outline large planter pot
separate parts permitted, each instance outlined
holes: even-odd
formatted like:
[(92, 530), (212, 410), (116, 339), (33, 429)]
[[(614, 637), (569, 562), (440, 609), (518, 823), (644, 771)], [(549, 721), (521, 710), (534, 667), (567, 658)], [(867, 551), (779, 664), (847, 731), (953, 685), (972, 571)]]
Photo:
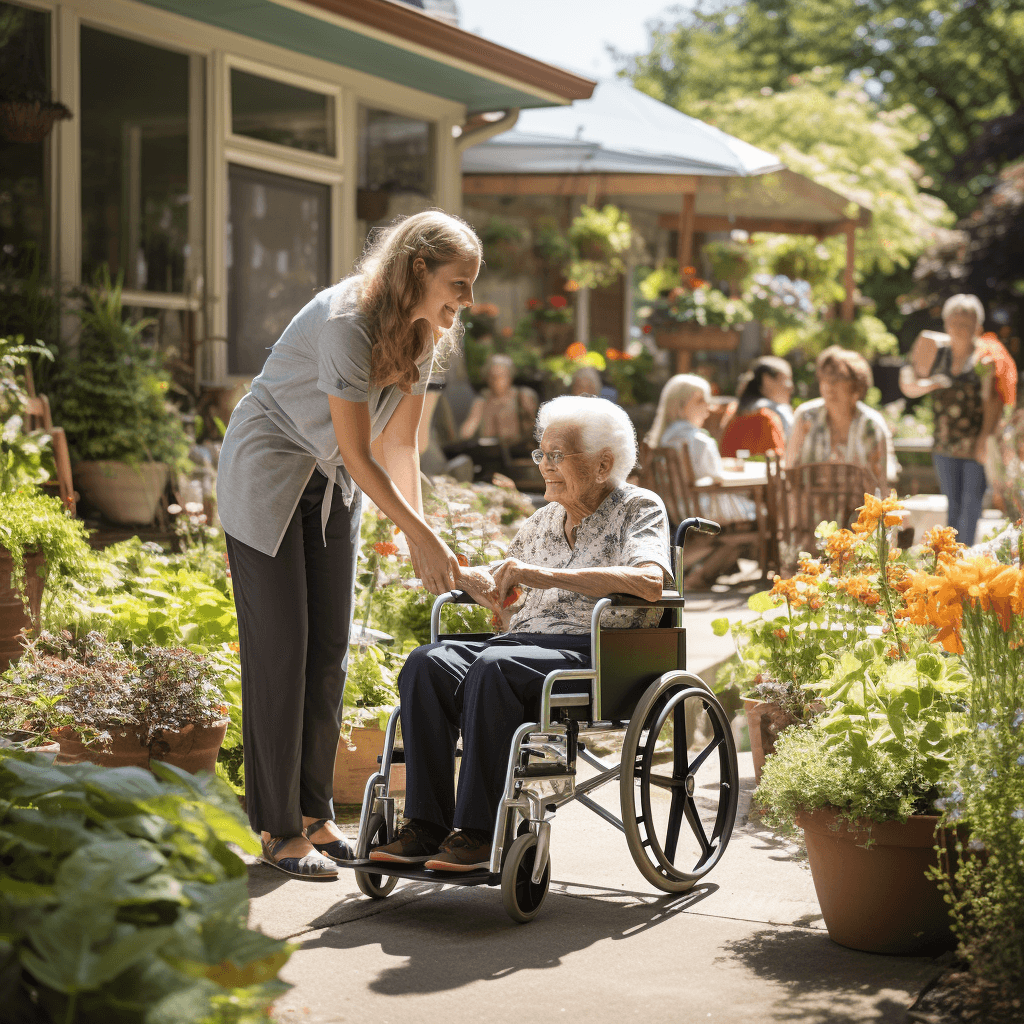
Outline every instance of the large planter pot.
[(956, 945), (950, 929), (950, 917), (937, 884), (926, 876), (926, 871), (937, 864), (936, 847), (939, 817), (935, 816), (912, 816), (905, 822), (839, 824), (835, 810), (828, 808), (798, 814), (796, 823), (804, 832), (813, 881), (829, 936), (838, 944), (862, 951), (894, 955), (934, 955)]
[(27, 614), (22, 594), (11, 586), (13, 563), (10, 553), (0, 546), (0, 671), (4, 671), (21, 656), (23, 649), (21, 638), (22, 631), (30, 628), (33, 621), (38, 621), (43, 591), (43, 581), (39, 573), (46, 562), (43, 553), (24, 554), (25, 574), (25, 588), (29, 609)]
[(780, 732), (799, 721), (796, 717), (775, 704), (743, 698), (744, 710), (748, 725), (748, 730), (754, 770), (755, 783), (759, 783), (765, 759), (775, 751), (775, 742)]
[(85, 500), (112, 522), (127, 525), (147, 525), (154, 520), (167, 479), (169, 469), (164, 463), (146, 462), (134, 467), (119, 461), (104, 460), (78, 462), (74, 468), (75, 481)]
[(693, 353), (707, 351), (734, 351), (738, 348), (741, 337), (741, 331), (702, 326), (694, 324), (680, 324), (673, 327), (658, 328), (655, 333), (655, 341), (659, 348), (676, 352), (676, 373), (686, 373), (690, 370)]
[(209, 725), (187, 725), (180, 731), (156, 730), (147, 743), (146, 730), (136, 727), (114, 727), (110, 729), (110, 740), (108, 744), (84, 744), (75, 728), (69, 727), (55, 730), (53, 734), (60, 744), (60, 752), (56, 758), (56, 764), (71, 764), (88, 762), (108, 767), (134, 766), (148, 769), (150, 760), (162, 761), (194, 774), (201, 770), (214, 772), (219, 751), (225, 737), (228, 720), (224, 719)]
[(35, 746), (28, 745), (38, 738), (37, 734), (20, 730), (0, 735), (0, 748), (30, 753), (42, 756), (52, 763), (60, 749), (59, 743), (55, 741), (45, 742)]
[[(351, 740), (352, 750), (343, 737), (339, 742), (334, 771), (333, 788), (334, 804), (357, 804), (362, 802), (367, 781), (371, 774), (379, 770), (378, 758), (382, 757), (385, 733), (377, 727), (366, 728), (356, 727), (352, 729)], [(392, 765), (390, 791), (405, 790), (405, 764)]]

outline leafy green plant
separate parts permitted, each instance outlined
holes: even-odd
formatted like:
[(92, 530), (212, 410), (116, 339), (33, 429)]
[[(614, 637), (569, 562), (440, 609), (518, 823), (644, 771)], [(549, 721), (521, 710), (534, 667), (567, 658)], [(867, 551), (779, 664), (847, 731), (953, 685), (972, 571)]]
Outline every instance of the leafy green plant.
[(672, 289), (667, 298), (657, 299), (637, 310), (637, 315), (643, 322), (644, 333), (661, 328), (671, 329), (677, 325), (689, 325), (727, 329), (736, 329), (751, 321), (752, 314), (745, 300), (732, 298), (700, 281), (700, 286), (693, 289), (679, 287)]
[(25, 575), (24, 556), (40, 550), (46, 559), (40, 572), (44, 581), (44, 599), (48, 601), (54, 595), (59, 581), (69, 581), (87, 568), (91, 556), (84, 524), (70, 517), (59, 498), (46, 496), (35, 488), (23, 487), (15, 491), (0, 494), (0, 546), (10, 553), (13, 565), (12, 585), (17, 589), (24, 591)]
[(169, 378), (159, 365), (158, 355), (143, 343), (143, 334), (152, 321), (127, 321), (123, 312), (120, 277), (113, 283), (105, 266), (98, 272), (93, 286), (84, 291), (85, 306), (76, 311), (82, 327), (77, 355), (65, 359), (52, 384), (52, 397), (67, 436), (72, 460), (115, 460), (134, 465), (148, 461), (162, 462), (183, 471), (189, 468), (187, 457), (189, 443), (180, 419), (167, 402)]
[(542, 215), (535, 223), (533, 233), (533, 250), (535, 258), (548, 264), (554, 269), (563, 271), (572, 258), (572, 246), (566, 234), (561, 228), (556, 218)]
[(155, 1024), (203, 1020), (251, 1024), (264, 1019), (268, 1005), (288, 987), (276, 978), (291, 952), (289, 945), (247, 929), (248, 900), (245, 865), (227, 844), (255, 853), (259, 848), (240, 811), (236, 796), (214, 777), (200, 778), (154, 763), (155, 776), (136, 768), (106, 769), (87, 764), (56, 768), (37, 756), (0, 754), (0, 830), (5, 865), (0, 885), (0, 966), (6, 1019), (45, 1024), (56, 1021)]
[(22, 375), (31, 357), (35, 356), (42, 360), (52, 360), (53, 354), (42, 344), (26, 345), (22, 336), (0, 337), (0, 491), (9, 491), (25, 485), (42, 484), (51, 476), (53, 465), (49, 436), (41, 429), (25, 432), (24, 427), (24, 413), (30, 397)]
[(706, 243), (701, 251), (710, 263), (713, 279), (737, 284), (745, 278), (750, 271), (752, 263), (749, 245), (732, 241), (716, 241)]
[(531, 253), (529, 232), (518, 224), (504, 218), (492, 216), (485, 222), (479, 234), (483, 246), (486, 269), (498, 274), (510, 276), (527, 271)]
[(612, 284), (626, 270), (625, 257), (634, 244), (634, 234), (628, 214), (609, 203), (600, 210), (585, 204), (570, 226), (568, 236), (572, 249), (572, 258), (567, 269), (568, 277), (580, 287), (595, 288)]
[(58, 728), (72, 727), (90, 741), (103, 745), (113, 728), (128, 726), (145, 729), (148, 738), (158, 729), (179, 731), (188, 724), (207, 725), (223, 720), (228, 709), (217, 685), (217, 676), (205, 658), (182, 647), (139, 646), (128, 641), (110, 641), (96, 631), (78, 639), (66, 634), (56, 635), (44, 631), (29, 644), (19, 661), (0, 677), (0, 727), (22, 729), (45, 735)]
[[(0, 337), (18, 337), (34, 339), (52, 353), (59, 351), (60, 333), (59, 329), (61, 306), (59, 289), (43, 271), (38, 248), (30, 243), (19, 252), (10, 253), (0, 249)], [(41, 392), (46, 392), (54, 364), (53, 359), (38, 353), (29, 356), (36, 388)]]

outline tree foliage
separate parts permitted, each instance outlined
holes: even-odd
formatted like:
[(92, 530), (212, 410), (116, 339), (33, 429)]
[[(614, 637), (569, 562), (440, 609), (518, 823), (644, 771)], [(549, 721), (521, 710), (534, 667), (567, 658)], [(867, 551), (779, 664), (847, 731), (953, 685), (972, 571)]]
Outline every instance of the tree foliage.
[(622, 56), (624, 68), (639, 88), (689, 113), (701, 102), (728, 100), (770, 89), (776, 92), (792, 88), (794, 76), (803, 76), (816, 69), (826, 69), (834, 90), (858, 72), (865, 79), (869, 93), (882, 110), (897, 111), (909, 104), (920, 114), (918, 137), (910, 152), (934, 180), (937, 192), (962, 216), (989, 183), (984, 180), (958, 183), (944, 180), (959, 154), (979, 135), (981, 123), (1008, 115), (1024, 107), (1024, 0), (699, 0), (676, 24), (662, 23), (653, 28), (650, 52), (630, 58)]

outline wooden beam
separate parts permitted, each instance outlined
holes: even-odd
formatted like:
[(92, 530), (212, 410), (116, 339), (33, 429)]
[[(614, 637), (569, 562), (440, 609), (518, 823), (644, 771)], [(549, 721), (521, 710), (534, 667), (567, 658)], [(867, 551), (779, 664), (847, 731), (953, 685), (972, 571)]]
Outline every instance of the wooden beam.
[(695, 194), (698, 178), (690, 175), (597, 174), (463, 174), (463, 196), (488, 196), (558, 195), (587, 196), (592, 190), (603, 195), (662, 195)]
[[(700, 232), (722, 232), (740, 229), (750, 232), (805, 234), (823, 237), (844, 233), (846, 224), (854, 222), (844, 221), (818, 222), (777, 218), (737, 217), (730, 218), (723, 216), (699, 215), (694, 218), (694, 230)], [(659, 214), (659, 226), (671, 230), (678, 230), (678, 216), (674, 214)]]
[(687, 193), (682, 196), (682, 204), (676, 227), (678, 231), (678, 241), (677, 250), (680, 272), (685, 267), (692, 266), (693, 256), (693, 242), (696, 200), (695, 194)]
[(844, 283), (845, 295), (842, 306), (842, 319), (847, 322), (852, 322), (854, 318), (854, 291), (855, 287), (854, 272), (855, 265), (856, 225), (852, 222), (847, 222), (846, 229), (846, 261), (844, 269)]

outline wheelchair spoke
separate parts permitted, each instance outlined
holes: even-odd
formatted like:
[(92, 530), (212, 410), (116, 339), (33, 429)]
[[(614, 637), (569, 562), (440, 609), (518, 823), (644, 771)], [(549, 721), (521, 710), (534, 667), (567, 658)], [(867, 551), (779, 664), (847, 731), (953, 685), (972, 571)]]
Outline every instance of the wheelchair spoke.
[(703, 825), (691, 800), (686, 800), (684, 807), (684, 812), (693, 833), (701, 847), (702, 853), (702, 860), (707, 857), (711, 850), (711, 845), (708, 839)]
[(671, 778), (651, 773), (649, 777), (651, 784), (664, 789), (673, 790), (686, 785), (686, 779)]
[[(685, 794), (677, 791), (673, 793), (669, 812), (667, 833), (664, 849), (667, 860), (674, 863), (679, 835), (681, 821), (685, 805), (690, 802)], [(679, 807), (681, 800), (684, 807)]]
[(693, 775), (697, 772), (707, 758), (723, 741), (722, 735), (716, 735), (708, 745), (695, 759), (690, 766), (690, 771)]

